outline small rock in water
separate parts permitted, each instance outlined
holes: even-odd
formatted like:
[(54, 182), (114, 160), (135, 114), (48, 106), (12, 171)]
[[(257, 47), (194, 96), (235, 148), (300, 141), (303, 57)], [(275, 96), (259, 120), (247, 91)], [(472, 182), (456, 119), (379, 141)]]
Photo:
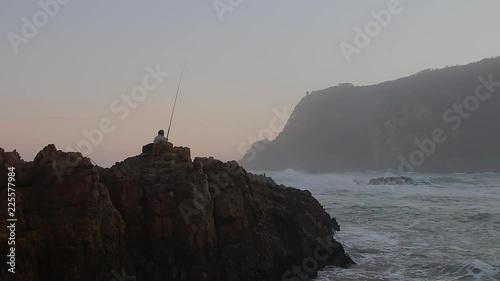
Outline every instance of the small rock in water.
[(415, 185), (413, 186), (421, 185), (425, 185), (430, 186), (431, 184), (430, 182), (420, 181), (422, 182), (417, 182), (410, 178), (401, 176), (399, 177), (385, 177), (372, 179), (369, 181), (369, 185)]
[(400, 176), (402, 177), (385, 177), (372, 179), (369, 181), (369, 185), (413, 185), (415, 182), (410, 178)]

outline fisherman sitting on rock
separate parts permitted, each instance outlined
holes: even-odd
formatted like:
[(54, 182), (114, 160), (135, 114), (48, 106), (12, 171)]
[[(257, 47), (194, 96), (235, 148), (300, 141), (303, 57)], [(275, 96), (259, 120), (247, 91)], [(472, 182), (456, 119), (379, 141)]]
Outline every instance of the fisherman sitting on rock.
[(167, 142), (167, 141), (164, 135), (164, 130), (160, 130), (159, 129), (158, 134), (154, 139), (153, 144), (152, 156), (159, 154), (160, 148), (162, 144), (166, 144)]

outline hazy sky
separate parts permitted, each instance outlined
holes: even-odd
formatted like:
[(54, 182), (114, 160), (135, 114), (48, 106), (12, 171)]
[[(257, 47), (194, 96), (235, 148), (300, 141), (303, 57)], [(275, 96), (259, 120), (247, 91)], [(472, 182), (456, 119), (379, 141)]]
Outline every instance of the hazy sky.
[[(273, 109), (282, 112), (285, 106), (290, 113), (307, 91), (323, 89), (344, 82), (366, 85), (406, 76), (427, 68), (439, 68), (449, 65), (462, 64), (500, 55), (500, 38), (498, 34), (498, 15), (500, 0), (467, 0), (417, 1), (401, 0), (398, 11), (379, 31), (372, 29), (374, 35), (369, 44), (351, 57), (352, 61), (348, 63), (340, 48), (342, 41), (355, 47), (355, 26), (364, 29), (374, 18), (371, 11), (387, 10), (391, 0), (372, 1), (296, 0), (220, 0), (218, 13), (212, 1), (191, 0), (161, 1), (70, 1), (66, 4), (48, 5), (53, 13), (44, 19), (44, 8), (36, 1), (1, 0), (0, 5), (0, 146), (7, 150), (17, 149), (25, 160), (31, 160), (40, 149), (51, 142), (64, 151), (75, 142), (89, 141), (82, 131), (95, 131), (105, 117), (114, 130), (92, 144), (91, 157), (103, 167), (140, 153), (142, 145), (152, 141), (160, 127), (166, 130), (183, 62), (188, 62), (170, 138), (174, 144), (191, 147), (193, 156), (214, 156), (223, 160), (240, 159), (242, 149), (248, 146), (248, 137), (258, 137), (262, 129), (283, 127), (276, 120)], [(128, 115), (115, 109), (126, 104), (119, 99), (143, 84), (149, 66), (154, 69), (158, 64), (161, 71), (171, 74), (149, 92), (143, 101), (135, 102)], [(39, 30), (33, 35), (25, 26), (24, 17)]]

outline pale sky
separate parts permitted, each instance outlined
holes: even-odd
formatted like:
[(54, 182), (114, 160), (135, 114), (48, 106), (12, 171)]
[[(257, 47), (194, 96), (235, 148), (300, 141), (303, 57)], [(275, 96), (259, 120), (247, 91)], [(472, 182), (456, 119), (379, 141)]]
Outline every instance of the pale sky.
[[(427, 68), (441, 68), (447, 65), (464, 64), (500, 55), (500, 39), (498, 35), (500, 0), (480, 0), (400, 1), (398, 11), (371, 39), (369, 44), (351, 57), (352, 61), (348, 63), (339, 46), (343, 41), (354, 46), (355, 28), (364, 29), (374, 18), (371, 11), (387, 10), (391, 0), (349, 1), (320, 0), (314, 1), (292, 0), (271, 1), (267, 0), (220, 0), (220, 9), (231, 7), (226, 12), (216, 11), (212, 1), (191, 0), (161, 1), (72, 1), (54, 6), (55, 0), (45, 0), (52, 14), (43, 19), (47, 13), (38, 1), (1, 0), (0, 5), (0, 147), (10, 151), (16, 149), (25, 160), (32, 160), (38, 151), (51, 142), (64, 151), (72, 144), (90, 141), (82, 132), (97, 130), (102, 119), (108, 118), (115, 130), (103, 134), (103, 138), (91, 146), (90, 156), (101, 166), (107, 166), (140, 153), (142, 145), (152, 141), (159, 129), (167, 129), (177, 85), (184, 62), (188, 61), (170, 137), (174, 145), (191, 147), (193, 156), (212, 156), (224, 160), (240, 159), (250, 137), (258, 137), (262, 129), (282, 127), (281, 122), (272, 122), (276, 110), (281, 112), (286, 107), (290, 113), (307, 91), (324, 89), (342, 82), (350, 82), (356, 85), (369, 85), (410, 75)], [(111, 108), (113, 101), (124, 95), (130, 95), (133, 88), (142, 85), (147, 66), (154, 67), (171, 74), (149, 92), (143, 101), (137, 102), (126, 117)], [(27, 31), (23, 17), (38, 29), (34, 34)]]

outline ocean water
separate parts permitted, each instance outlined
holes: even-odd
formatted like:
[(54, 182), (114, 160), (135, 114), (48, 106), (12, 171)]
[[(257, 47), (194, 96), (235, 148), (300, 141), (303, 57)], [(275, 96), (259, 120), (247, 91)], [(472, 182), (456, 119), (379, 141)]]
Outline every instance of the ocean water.
[(369, 179), (384, 176), (382, 172), (324, 174), (311, 174), (290, 170), (279, 172), (267, 172), (277, 183), (309, 190), (331, 215), (336, 218), (342, 229), (336, 235), (336, 239), (342, 243), (357, 265), (349, 269), (325, 268), (316, 280), (500, 280), (500, 174), (487, 173), (481, 174), (405, 174), (413, 179), (432, 182), (432, 186), (367, 186)]

